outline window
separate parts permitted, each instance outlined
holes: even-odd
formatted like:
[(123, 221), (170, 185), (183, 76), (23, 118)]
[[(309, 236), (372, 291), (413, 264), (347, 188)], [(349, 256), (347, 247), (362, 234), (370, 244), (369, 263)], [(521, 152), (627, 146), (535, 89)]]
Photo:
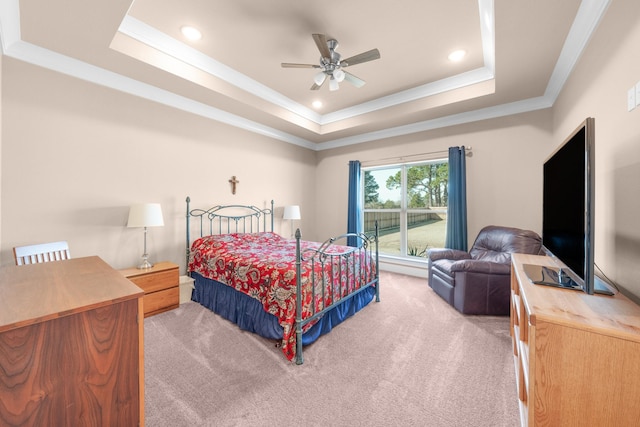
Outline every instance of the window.
[(448, 174), (448, 163), (445, 159), (426, 162), (379, 167), (363, 168), (364, 226), (365, 233), (373, 230), (377, 220), (379, 229), (379, 252), (383, 254), (405, 257), (425, 257), (428, 249), (434, 247), (444, 247), (445, 240), (448, 194), (447, 190)]

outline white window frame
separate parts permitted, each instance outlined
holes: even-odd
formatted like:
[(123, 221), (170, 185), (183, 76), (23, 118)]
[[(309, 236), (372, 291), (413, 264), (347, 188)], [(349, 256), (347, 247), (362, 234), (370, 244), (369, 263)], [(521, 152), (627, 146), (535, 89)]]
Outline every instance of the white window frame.
[[(432, 164), (448, 163), (448, 158), (439, 158), (435, 159), (410, 162), (379, 165), (366, 167), (362, 167), (361, 172), (361, 206), (363, 207), (361, 215), (361, 220), (364, 225), (364, 213), (373, 213), (377, 212), (384, 213), (400, 213), (400, 254), (382, 253), (380, 255), (386, 257), (413, 260), (419, 257), (408, 255), (408, 228), (407, 224), (408, 213), (413, 212), (425, 212), (425, 208), (408, 208), (407, 171), (408, 167)], [(393, 168), (399, 168), (401, 171), (400, 208), (388, 209), (373, 209), (365, 207), (365, 173), (368, 171), (391, 169)], [(428, 213), (447, 213), (446, 208), (438, 210), (431, 208)]]

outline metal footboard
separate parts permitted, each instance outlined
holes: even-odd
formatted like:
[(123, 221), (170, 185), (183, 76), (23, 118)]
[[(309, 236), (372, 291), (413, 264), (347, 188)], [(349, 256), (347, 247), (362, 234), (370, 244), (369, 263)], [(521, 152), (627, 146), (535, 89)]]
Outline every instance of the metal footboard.
[[(374, 235), (368, 235), (361, 233), (349, 233), (327, 240), (317, 249), (309, 249), (301, 251), (301, 234), (299, 229), (295, 232), (296, 244), (296, 364), (303, 364), (303, 355), (302, 336), (304, 326), (320, 317), (340, 304), (354, 297), (371, 286), (375, 286), (375, 301), (380, 302), (379, 289), (379, 279), (378, 224), (376, 220)], [(302, 263), (309, 263), (309, 268), (316, 273), (318, 267), (321, 271), (319, 279), (321, 283), (317, 283), (318, 278), (315, 273), (311, 273), (311, 283), (307, 285), (311, 292), (311, 314), (303, 320), (302, 297), (303, 292), (302, 273)], [(349, 237), (356, 237), (358, 243), (356, 247), (336, 246), (336, 242), (344, 241)], [(320, 307), (316, 307), (317, 290), (320, 286), (322, 303)], [(330, 293), (329, 297), (330, 303), (325, 306), (327, 299), (326, 292)], [(346, 269), (351, 269), (350, 274), (342, 274)]]

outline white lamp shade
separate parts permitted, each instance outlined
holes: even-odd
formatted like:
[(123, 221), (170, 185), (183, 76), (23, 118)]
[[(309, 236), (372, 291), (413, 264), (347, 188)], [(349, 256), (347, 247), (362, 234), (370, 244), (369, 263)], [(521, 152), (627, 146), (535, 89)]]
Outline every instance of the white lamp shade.
[(300, 208), (300, 207), (296, 205), (291, 205), (293, 206), (285, 206), (284, 210), (283, 219), (287, 220), (297, 220), (301, 219)]
[(327, 76), (322, 70), (321, 72), (319, 72), (314, 76), (314, 80), (315, 84), (319, 86), (323, 84)]
[(130, 208), (127, 227), (145, 227), (164, 226), (162, 211), (160, 203), (147, 203), (145, 204), (136, 204), (131, 206)]

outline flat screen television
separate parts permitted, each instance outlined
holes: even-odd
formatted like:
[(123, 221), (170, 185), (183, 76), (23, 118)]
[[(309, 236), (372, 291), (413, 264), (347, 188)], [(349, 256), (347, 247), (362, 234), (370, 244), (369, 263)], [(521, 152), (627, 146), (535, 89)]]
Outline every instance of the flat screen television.
[(599, 280), (594, 274), (594, 202), (595, 198), (594, 165), (594, 148), (595, 122), (593, 118), (587, 118), (545, 161), (543, 167), (543, 212), (542, 237), (543, 249), (547, 255), (557, 258), (565, 267), (554, 268), (526, 265), (525, 272), (534, 283), (581, 290), (589, 294), (600, 293), (610, 293), (603, 283), (595, 283)]

